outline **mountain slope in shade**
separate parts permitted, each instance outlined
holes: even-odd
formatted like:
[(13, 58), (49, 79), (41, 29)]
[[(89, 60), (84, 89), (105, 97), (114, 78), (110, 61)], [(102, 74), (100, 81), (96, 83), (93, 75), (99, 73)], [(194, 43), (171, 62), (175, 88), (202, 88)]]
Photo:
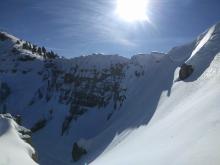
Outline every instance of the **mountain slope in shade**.
[[(26, 50), (22, 45), (26, 42), (4, 33), (6, 40), (0, 40), (0, 73), (1, 87), (5, 92), (0, 102), (2, 111), (22, 115), (22, 124), (33, 130), (33, 143), (39, 153), (39, 160), (41, 165), (53, 165), (60, 164), (64, 165), (75, 164), (79, 165), (87, 163), (94, 165), (119, 165), (123, 164), (130, 165), (161, 164), (204, 165), (210, 162), (214, 165), (218, 165), (220, 152), (218, 139), (219, 119), (218, 104), (219, 88), (220, 38), (220, 24), (217, 24), (202, 34), (194, 41), (188, 44), (174, 48), (166, 54), (154, 52), (150, 54), (142, 54), (136, 55), (129, 59), (116, 55), (106, 55), (96, 54), (69, 59), (61, 58), (47, 58), (45, 54)], [(179, 67), (185, 63), (192, 66), (194, 70), (191, 76), (183, 81), (178, 81)], [(79, 161), (73, 162), (71, 153), (74, 142), (83, 147), (87, 152)]]

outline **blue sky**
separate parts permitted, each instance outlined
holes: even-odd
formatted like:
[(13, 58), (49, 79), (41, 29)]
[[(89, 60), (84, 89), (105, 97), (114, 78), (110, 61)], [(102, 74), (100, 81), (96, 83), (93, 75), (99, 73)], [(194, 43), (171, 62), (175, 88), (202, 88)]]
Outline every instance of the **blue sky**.
[(166, 52), (172, 47), (183, 44), (192, 40), (212, 25), (220, 21), (220, 12), (219, 8), (220, 4), (220, 0), (149, 0), (149, 6), (147, 12), (151, 22), (143, 22), (129, 23), (119, 19), (115, 14), (116, 0), (44, 0), (40, 1), (32, 0), (1, 0), (0, 11), (0, 28), (21, 38), (53, 50), (62, 56), (71, 57), (94, 53), (117, 54), (129, 57), (138, 53), (147, 53), (153, 51), (159, 51)]

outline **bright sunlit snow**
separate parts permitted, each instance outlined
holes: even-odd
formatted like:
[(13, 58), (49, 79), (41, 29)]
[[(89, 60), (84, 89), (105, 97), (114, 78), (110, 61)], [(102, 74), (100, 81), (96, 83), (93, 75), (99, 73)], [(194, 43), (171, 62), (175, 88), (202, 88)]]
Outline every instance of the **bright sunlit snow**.
[(11, 116), (9, 114), (5, 115), (0, 115), (0, 165), (36, 165), (38, 164), (31, 159), (31, 155), (35, 153), (34, 149), (28, 144), (24, 142), (21, 138), (22, 134), (17, 131), (23, 128), (18, 125), (13, 121)]

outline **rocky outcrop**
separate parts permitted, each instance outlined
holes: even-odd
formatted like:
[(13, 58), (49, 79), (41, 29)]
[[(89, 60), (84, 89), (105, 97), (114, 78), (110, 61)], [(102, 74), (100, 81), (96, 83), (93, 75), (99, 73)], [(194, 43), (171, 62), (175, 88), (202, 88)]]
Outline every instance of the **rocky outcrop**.
[(179, 78), (180, 80), (184, 80), (190, 76), (193, 72), (194, 69), (193, 69), (192, 65), (183, 64), (180, 69), (179, 74)]
[(87, 154), (87, 151), (83, 148), (80, 146), (75, 142), (73, 145), (72, 152), (72, 157), (75, 162), (79, 160), (80, 160), (80, 159), (83, 155)]
[[(9, 151), (14, 149), (16, 150), (20, 150), (23, 146), (23, 149), (28, 151), (27, 154), (31, 157), (33, 161), (29, 161), (28, 164), (36, 164), (37, 161), (38, 163), (37, 154), (33, 147), (31, 132), (30, 130), (18, 124), (16, 118), (17, 120), (17, 117), (13, 117), (11, 114), (7, 113), (5, 114), (0, 114), (0, 135), (5, 134), (7, 134), (7, 136), (1, 136), (0, 141), (1, 139), (1, 145), (3, 145), (2, 141), (6, 142), (8, 148), (6, 149), (5, 147), (6, 153), (7, 151), (7, 158), (6, 158), (10, 163), (10, 158), (12, 162), (14, 158), (18, 158), (16, 156), (8, 154), (11, 152)], [(27, 161), (26, 155), (22, 155), (25, 153), (22, 153), (17, 161), (19, 161), (15, 164), (20, 164), (20, 162), (24, 163), (24, 161)], [(0, 159), (0, 164), (2, 164), (2, 161), (4, 165), (4, 160), (1, 160)], [(4, 150), (1, 150), (1, 154), (4, 155)], [(13, 144), (18, 144), (17, 146)], [(3, 147), (4, 149), (4, 146), (0, 146)], [(25, 158), (22, 157), (25, 156)], [(11, 163), (14, 164), (16, 163)]]
[(0, 102), (1, 104), (4, 100), (5, 102), (5, 98), (6, 100), (7, 98), (10, 94), (10, 89), (8, 85), (6, 84), (8, 83), (0, 82)]
[[(59, 96), (59, 103), (69, 106), (69, 112), (64, 119), (61, 130), (61, 135), (64, 135), (64, 133), (68, 133), (69, 126), (73, 120), (76, 120), (90, 109), (95, 108), (101, 109), (106, 107), (107, 105), (112, 104), (112, 109), (116, 110), (120, 108), (126, 99), (126, 87), (121, 83), (125, 75), (126, 63), (122, 63), (112, 64), (108, 66), (101, 68), (92, 67), (88, 68), (79, 67), (77, 63), (68, 71), (63, 70), (56, 62), (52, 61), (46, 61), (44, 67), (40, 75), (42, 77), (43, 85), (38, 89), (29, 103), (29, 107), (41, 100), (48, 102), (55, 97)], [(35, 130), (30, 129), (35, 133)]]
[(38, 131), (46, 126), (47, 120), (45, 119), (41, 119), (35, 123), (31, 129), (32, 132), (37, 132)]

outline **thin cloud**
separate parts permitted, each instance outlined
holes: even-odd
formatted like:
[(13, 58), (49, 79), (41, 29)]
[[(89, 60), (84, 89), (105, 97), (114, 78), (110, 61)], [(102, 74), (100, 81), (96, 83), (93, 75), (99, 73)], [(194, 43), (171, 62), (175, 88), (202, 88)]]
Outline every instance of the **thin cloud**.
[(113, 42), (124, 45), (131, 46), (135, 46), (135, 43), (128, 37), (126, 32), (129, 31), (129, 28), (121, 24), (116, 18), (114, 14), (114, 9), (115, 5), (112, 1), (108, 0), (104, 1), (99, 0), (95, 1), (88, 1), (84, 0), (77, 2), (69, 0), (61, 1), (56, 1), (52, 3), (45, 2), (35, 5), (34, 9), (40, 10), (51, 16), (54, 23), (61, 25), (61, 27), (58, 33), (66, 37), (70, 37), (74, 39), (77, 39), (82, 42)]

